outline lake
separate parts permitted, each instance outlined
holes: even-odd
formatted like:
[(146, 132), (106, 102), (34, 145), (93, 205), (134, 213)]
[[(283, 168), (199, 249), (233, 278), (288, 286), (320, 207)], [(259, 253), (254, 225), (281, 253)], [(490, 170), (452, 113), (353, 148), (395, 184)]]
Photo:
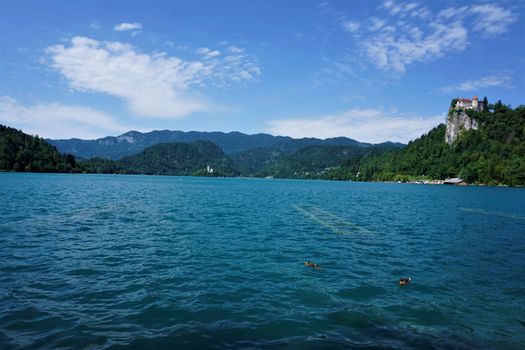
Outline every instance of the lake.
[[(442, 349), (519, 349), (525, 347), (525, 189), (263, 179), (0, 173), (0, 348), (144, 349), (175, 348), (257, 348), (316, 349), (320, 348), (401, 349), (437, 348)], [(323, 271), (304, 266), (306, 259), (320, 265)], [(401, 287), (398, 282), (401, 277), (411, 277), (411, 283)]]

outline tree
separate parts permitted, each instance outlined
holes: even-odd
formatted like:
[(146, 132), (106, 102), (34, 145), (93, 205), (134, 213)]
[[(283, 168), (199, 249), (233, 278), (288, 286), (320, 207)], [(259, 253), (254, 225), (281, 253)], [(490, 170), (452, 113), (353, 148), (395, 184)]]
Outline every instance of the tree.
[(485, 96), (483, 99), (482, 105), (483, 109), (483, 110), (487, 111), (488, 109), (488, 105), (489, 105), (487, 97)]

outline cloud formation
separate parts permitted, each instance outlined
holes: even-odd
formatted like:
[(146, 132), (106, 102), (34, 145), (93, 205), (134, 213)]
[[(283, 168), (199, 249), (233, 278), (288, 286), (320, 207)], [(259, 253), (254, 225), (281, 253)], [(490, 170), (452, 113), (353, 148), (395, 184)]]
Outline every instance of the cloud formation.
[(480, 90), (482, 88), (507, 86), (511, 82), (511, 77), (507, 75), (493, 75), (489, 76), (485, 76), (475, 80), (468, 80), (457, 84), (444, 87), (437, 90), (438, 93), (465, 92), (474, 91)]
[(343, 20), (341, 23), (343, 30), (347, 32), (355, 32), (359, 29), (360, 25), (358, 21)]
[(49, 64), (66, 78), (73, 90), (99, 92), (122, 98), (133, 113), (139, 116), (159, 118), (181, 118), (193, 112), (208, 110), (210, 106), (192, 90), (209, 84), (221, 86), (255, 79), (260, 73), (258, 66), (246, 55), (235, 53), (219, 56), (220, 52), (205, 48), (199, 49), (200, 57), (195, 60), (185, 60), (162, 53), (147, 54), (139, 52), (134, 46), (120, 42), (99, 41), (85, 37), (78, 36), (71, 39), (69, 45), (57, 45), (46, 48), (50, 59)]
[(284, 135), (294, 137), (311, 137), (326, 138), (344, 136), (352, 138), (362, 142), (378, 143), (388, 141), (405, 143), (420, 136), (444, 121), (445, 116), (441, 115), (427, 118), (414, 116), (397, 116), (391, 113), (387, 113), (379, 109), (352, 109), (341, 113), (307, 118), (299, 118), (276, 120), (270, 121), (267, 132), (277, 135)]
[(204, 47), (196, 50), (196, 53), (206, 59), (212, 58), (220, 55), (221, 53), (221, 52), (217, 50), (213, 50), (208, 48), (204, 48)]
[(142, 24), (137, 22), (133, 22), (135, 23), (122, 23), (115, 26), (114, 29), (116, 31), (131, 31), (131, 35), (134, 37), (140, 34), (141, 34)]
[(469, 6), (457, 7), (450, 7), (441, 11), (439, 14), (440, 16), (448, 19), (453, 18), (460, 20), (471, 20), (472, 30), (478, 32), (485, 37), (493, 37), (504, 33), (508, 31), (509, 26), (517, 20), (518, 16), (517, 14), (496, 4), (490, 4), (478, 4)]
[(13, 127), (21, 129), (27, 133), (48, 138), (70, 138), (74, 137), (86, 139), (92, 139), (108, 135), (109, 134), (122, 133), (131, 129), (136, 129), (118, 123), (106, 113), (82, 106), (70, 105), (66, 105), (58, 103), (44, 104), (37, 104), (29, 106), (25, 106), (21, 104), (16, 100), (8, 96), (2, 96), (0, 99), (0, 122), (7, 124)]
[(371, 39), (363, 42), (363, 47), (367, 56), (371, 59), (374, 64), (380, 68), (386, 70), (392, 70), (399, 73), (404, 73), (407, 65), (416, 62), (423, 62), (440, 57), (449, 52), (454, 51), (461, 51), (466, 47), (467, 37), (467, 30), (458, 22), (447, 24), (447, 25), (435, 22), (429, 25), (429, 30), (426, 35), (417, 27), (413, 27), (407, 28), (406, 34), (397, 34), (397, 29), (390, 29), (390, 26), (386, 27), (377, 34)]
[(470, 45), (469, 36), (473, 32), (483, 37), (492, 37), (506, 32), (509, 26), (517, 20), (517, 14), (496, 4), (480, 4), (468, 6), (448, 7), (436, 13), (431, 11), (424, 3), (415, 1), (400, 1), (386, 0), (380, 8), (384, 13), (377, 17), (369, 17), (362, 26), (344, 16), (340, 21), (343, 31), (348, 32), (353, 36), (362, 55), (380, 69), (398, 74), (404, 73), (409, 65), (419, 62), (429, 62), (454, 52), (465, 50)]
[(134, 23), (121, 23), (117, 25), (115, 25), (114, 30), (117, 31), (122, 31), (137, 30), (141, 30), (142, 28), (142, 24), (136, 22)]

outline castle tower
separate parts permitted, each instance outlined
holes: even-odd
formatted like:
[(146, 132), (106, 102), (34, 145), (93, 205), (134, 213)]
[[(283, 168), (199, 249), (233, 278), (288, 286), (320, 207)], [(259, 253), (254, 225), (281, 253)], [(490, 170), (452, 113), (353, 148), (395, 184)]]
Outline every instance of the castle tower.
[(474, 96), (472, 100), (472, 109), (476, 111), (480, 110), (479, 109), (478, 97), (476, 96)]

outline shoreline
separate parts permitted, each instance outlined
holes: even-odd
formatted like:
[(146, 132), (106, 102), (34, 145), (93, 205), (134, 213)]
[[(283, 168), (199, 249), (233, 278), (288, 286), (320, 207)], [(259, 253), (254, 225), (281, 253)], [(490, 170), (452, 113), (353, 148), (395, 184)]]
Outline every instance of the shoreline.
[(115, 173), (100, 173), (78, 172), (20, 172), (0, 170), (0, 173), (11, 174), (54, 174), (77, 175), (112, 175), (116, 176), (120, 175), (131, 176), (157, 176), (180, 177), (211, 178), (247, 179), (270, 180), (307, 180), (318, 181), (341, 182), (372, 183), (397, 184), (426, 185), (436, 186), (437, 185), (441, 185), (453, 187), (490, 187), (525, 188), (525, 186), (512, 186), (504, 184), (498, 184), (494, 185), (469, 183), (463, 182), (459, 184), (453, 184), (445, 183), (446, 180), (421, 180), (399, 181), (367, 181), (345, 180), (334, 179), (312, 178), (296, 178), (252, 176), (211, 176), (189, 175), (150, 174)]

